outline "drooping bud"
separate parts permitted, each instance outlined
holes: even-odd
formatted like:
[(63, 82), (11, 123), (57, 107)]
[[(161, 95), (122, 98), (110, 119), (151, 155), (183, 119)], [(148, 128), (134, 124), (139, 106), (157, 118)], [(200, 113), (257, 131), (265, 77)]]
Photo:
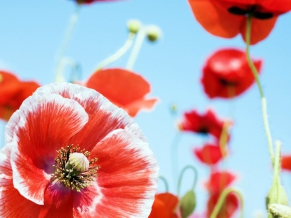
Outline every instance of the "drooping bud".
[(161, 33), (161, 31), (159, 27), (155, 25), (151, 25), (147, 27), (147, 37), (150, 41), (154, 42), (155, 41), (160, 37)]
[(69, 161), (68, 161), (72, 166), (73, 168), (79, 172), (83, 172), (89, 169), (89, 161), (86, 156), (82, 153), (79, 153), (75, 152), (77, 153), (71, 153), (69, 157)]
[(290, 207), (285, 205), (279, 204), (273, 203), (275, 204), (270, 204), (268, 208), (269, 212), (274, 216), (282, 218), (290, 218), (291, 216), (291, 209)]
[(141, 22), (138, 20), (129, 20), (127, 24), (128, 28), (128, 29), (131, 33), (135, 34), (139, 31), (141, 26)]

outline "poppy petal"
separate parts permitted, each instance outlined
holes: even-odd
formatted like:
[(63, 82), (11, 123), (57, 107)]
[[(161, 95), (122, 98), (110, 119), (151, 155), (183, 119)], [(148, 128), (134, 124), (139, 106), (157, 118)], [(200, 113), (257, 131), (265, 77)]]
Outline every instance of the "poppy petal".
[[(251, 37), (250, 44), (253, 45), (265, 39), (270, 33), (275, 25), (276, 22), (278, 17), (276, 15), (275, 17), (268, 19), (260, 19), (252, 18), (251, 31)], [(245, 18), (244, 24), (242, 25), (241, 34), (244, 41), (246, 41), (246, 27), (247, 23)]]
[(136, 116), (138, 112), (142, 109), (149, 110), (153, 109), (154, 106), (158, 101), (157, 97), (152, 99), (144, 99), (138, 100), (130, 104), (125, 107), (124, 108), (131, 117), (132, 117)]
[(167, 208), (171, 213), (174, 212), (175, 208), (176, 208), (179, 201), (178, 197), (170, 193), (160, 193), (155, 196), (156, 199), (159, 199), (164, 202)]
[(216, 164), (217, 163), (221, 160), (222, 160), (223, 156), (220, 148), (219, 145), (206, 144), (201, 148), (195, 148), (194, 147), (193, 152), (200, 161), (205, 164), (212, 165)]
[(150, 90), (150, 84), (141, 76), (130, 71), (123, 69), (115, 68), (110, 69), (106, 69), (98, 71), (91, 76), (87, 82), (87, 87), (97, 90), (99, 92), (111, 101), (116, 104), (120, 106), (124, 106), (129, 104), (144, 97)]
[(61, 184), (60, 183), (56, 183), (54, 184), (50, 184), (48, 185), (44, 195), (44, 205), (41, 210), (40, 212), (40, 216), (38, 217), (53, 217), (72, 218), (73, 216), (73, 203), (74, 199), (73, 197), (73, 193), (70, 189), (65, 187)]
[(281, 160), (281, 165), (282, 169), (286, 170), (291, 171), (291, 155), (282, 155)]
[(188, 0), (188, 1), (197, 20), (208, 32), (214, 35), (226, 38), (231, 38), (236, 36), (240, 31), (242, 21), (243, 23), (244, 17), (242, 16), (237, 16), (232, 14), (227, 11), (227, 9), (223, 8), (216, 4), (211, 0)]
[(152, 209), (150, 214), (148, 218), (171, 218), (171, 214), (169, 213), (168, 209), (165, 204), (161, 199), (155, 198), (155, 200), (152, 206)]
[(213, 194), (219, 193), (222, 191), (233, 182), (236, 178), (236, 177), (233, 173), (226, 171), (216, 171), (218, 172), (213, 172), (210, 177), (208, 182), (205, 184), (210, 193)]
[(33, 202), (25, 198), (19, 193), (17, 189), (14, 188), (12, 178), (12, 172), (10, 162), (10, 158), (11, 146), (7, 144), (0, 152), (0, 188), (0, 217), (12, 218), (27, 217), (38, 217), (39, 212), (41, 207)]
[(45, 86), (51, 94), (55, 93), (61, 95), (65, 98), (73, 99), (79, 103), (85, 110), (89, 117), (88, 121), (84, 127), (69, 140), (77, 144), (82, 148), (91, 151), (96, 144), (112, 131), (118, 129), (126, 129), (131, 132), (135, 134), (144, 141), (145, 138), (138, 125), (127, 115), (125, 111), (117, 107), (110, 102), (100, 94), (93, 89), (89, 89), (85, 87), (74, 84), (53, 84)]
[(110, 217), (114, 215), (118, 217), (148, 217), (154, 199), (153, 198), (157, 185), (157, 181), (158, 165), (154, 156), (148, 146), (148, 143), (140, 139), (135, 135), (127, 131), (119, 129), (121, 130), (116, 130), (107, 135), (102, 141), (98, 143), (92, 151), (90, 157), (97, 157), (98, 159), (97, 164), (101, 167), (98, 171), (97, 182), (102, 194), (102, 198), (96, 208), (100, 217)]
[[(11, 141), (14, 146), (11, 155), (11, 162), (13, 171), (14, 185), (22, 195), (38, 204), (43, 204), (43, 196), (48, 174), (52, 173), (53, 169), (54, 160), (57, 154), (56, 152), (60, 147), (64, 147), (69, 145), (68, 139), (78, 132), (84, 126), (88, 120), (88, 115), (80, 105), (76, 101), (64, 98), (59, 95), (55, 94), (46, 95), (45, 89), (41, 89), (25, 100), (19, 110), (13, 114), (6, 128), (7, 141)], [(39, 134), (41, 131), (50, 134)], [(38, 176), (32, 176), (35, 172)], [(28, 175), (30, 175), (30, 179), (27, 180)]]

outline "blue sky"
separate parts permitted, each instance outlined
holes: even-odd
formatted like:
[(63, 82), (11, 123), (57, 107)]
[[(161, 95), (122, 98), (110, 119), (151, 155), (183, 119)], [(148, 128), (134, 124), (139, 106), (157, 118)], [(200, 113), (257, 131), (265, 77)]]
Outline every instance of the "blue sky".
[[(158, 25), (163, 33), (161, 39), (155, 43), (145, 41), (135, 64), (133, 70), (146, 78), (152, 84), (152, 91), (150, 95), (160, 97), (160, 102), (152, 113), (140, 113), (135, 119), (147, 137), (160, 165), (160, 173), (169, 180), (171, 191), (176, 191), (172, 179), (170, 149), (175, 133), (175, 124), (184, 111), (195, 108), (203, 112), (209, 107), (214, 108), (221, 117), (228, 117), (234, 119), (234, 126), (231, 132), (232, 138), (230, 143), (231, 155), (220, 167), (234, 171), (239, 175), (239, 180), (235, 184), (244, 194), (247, 218), (257, 209), (264, 210), (265, 197), (271, 184), (271, 168), (261, 114), (261, 107), (259, 93), (255, 85), (239, 98), (231, 101), (218, 99), (209, 100), (205, 94), (199, 82), (201, 75), (201, 69), (206, 58), (217, 49), (225, 47), (234, 47), (244, 49), (244, 44), (240, 36), (227, 40), (210, 35), (196, 21), (186, 0), (181, 1), (171, 0), (132, 0), (123, 2), (98, 3), (82, 7), (79, 18), (66, 55), (78, 61), (82, 68), (82, 79), (86, 80), (93, 71), (98, 63), (116, 51), (125, 41), (127, 37), (126, 23), (130, 19), (139, 19), (144, 25), (153, 24)], [(32, 0), (28, 1), (2, 1), (0, 9), (0, 68), (8, 69), (18, 75), (21, 79), (36, 80), (43, 84), (54, 82), (55, 56), (60, 44), (70, 17), (74, 10), (75, 5), (73, 1), (57, 0), (43, 1)], [(281, 140), (283, 144), (283, 152), (291, 154), (291, 99), (289, 95), (291, 91), (290, 63), (291, 51), (290, 37), (291, 33), (290, 22), (291, 14), (281, 16), (269, 37), (251, 48), (252, 57), (264, 59), (261, 80), (267, 97), (270, 126), (273, 138)], [(190, 164), (198, 168), (199, 174), (199, 182), (196, 188), (198, 201), (197, 210), (203, 211), (207, 197), (201, 181), (206, 179), (209, 172), (208, 168), (198, 163), (192, 155), (191, 149), (196, 145), (201, 145), (206, 139), (193, 134), (183, 134), (178, 150), (179, 166), (181, 170), (183, 166)], [(290, 197), (291, 193), (291, 175), (284, 172), (282, 181)], [(110, 66), (125, 67), (130, 53), (127, 54)], [(189, 172), (183, 183), (182, 193), (186, 191), (187, 187), (191, 187), (192, 176)], [(174, 102), (178, 108), (177, 116), (173, 117), (168, 108)], [(158, 191), (163, 191), (162, 184)]]

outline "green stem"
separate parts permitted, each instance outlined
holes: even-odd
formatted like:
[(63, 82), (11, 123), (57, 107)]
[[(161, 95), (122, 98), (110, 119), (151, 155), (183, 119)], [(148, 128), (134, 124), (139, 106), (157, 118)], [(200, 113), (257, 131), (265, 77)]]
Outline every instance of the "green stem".
[(64, 81), (64, 79), (62, 74), (62, 70), (60, 65), (63, 57), (66, 51), (69, 44), (70, 39), (72, 35), (74, 29), (78, 19), (81, 6), (80, 4), (76, 4), (76, 7), (74, 12), (71, 16), (69, 23), (65, 32), (64, 37), (62, 41), (61, 45), (57, 53), (56, 58), (57, 67), (56, 70), (56, 82), (60, 82)]
[(138, 33), (137, 34), (136, 40), (133, 48), (131, 53), (127, 64), (126, 69), (131, 70), (132, 70), (137, 57), (141, 48), (143, 42), (146, 35), (146, 28), (148, 27), (141, 27)]
[(180, 174), (178, 182), (177, 191), (177, 196), (179, 196), (180, 192), (180, 191), (182, 180), (184, 173), (187, 169), (192, 169), (194, 173), (194, 177), (195, 175), (193, 183), (191, 191), (192, 190), (194, 190), (197, 182), (198, 174), (196, 168), (190, 165), (188, 165), (184, 167)]
[(95, 71), (96, 72), (100, 70), (111, 63), (117, 60), (125, 54), (129, 49), (132, 45), (135, 34), (133, 33), (129, 33), (129, 36), (127, 40), (123, 46), (116, 52), (112, 55), (107, 58), (100, 63)]
[(180, 132), (178, 131), (174, 137), (174, 138), (171, 145), (171, 157), (172, 171), (173, 181), (173, 182), (176, 187), (176, 182), (177, 174), (179, 166), (178, 159), (178, 145), (180, 141), (182, 136)]
[(264, 126), (268, 143), (268, 146), (272, 164), (274, 164), (274, 156), (272, 140), (271, 134), (268, 121), (267, 113), (267, 109), (266, 100), (263, 91), (260, 81), (258, 72), (254, 64), (251, 59), (249, 50), (250, 44), (251, 30), (251, 26), (252, 16), (250, 13), (247, 19), (246, 39), (246, 54), (248, 63), (255, 78), (255, 80), (259, 89), (261, 99), (262, 103), (262, 111)]
[(214, 209), (211, 214), (210, 218), (216, 218), (219, 213), (228, 194), (233, 193), (235, 193), (239, 198), (241, 206), (241, 210), (240, 217), (243, 218), (244, 216), (244, 203), (242, 195), (240, 191), (234, 188), (230, 188), (231, 187), (224, 189), (224, 190), (219, 197), (219, 199), (214, 208)]
[(163, 176), (159, 175), (158, 178), (163, 181), (165, 186), (166, 192), (170, 191), (169, 190), (169, 186), (167, 181)]
[(274, 170), (273, 181), (273, 185), (279, 186), (281, 184), (280, 181), (280, 171), (281, 167), (280, 165), (281, 157), (280, 153), (281, 147), (281, 143), (280, 141), (276, 141), (275, 145), (276, 145), (274, 164)]

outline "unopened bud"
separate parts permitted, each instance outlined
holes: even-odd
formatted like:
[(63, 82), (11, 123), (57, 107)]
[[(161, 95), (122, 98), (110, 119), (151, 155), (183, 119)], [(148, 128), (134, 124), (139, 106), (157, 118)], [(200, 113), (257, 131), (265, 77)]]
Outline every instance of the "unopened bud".
[(128, 28), (128, 30), (132, 33), (136, 34), (140, 29), (141, 25), (141, 22), (138, 20), (129, 20), (127, 24)]
[(89, 169), (89, 161), (86, 156), (82, 153), (76, 153), (78, 152), (70, 154), (69, 161), (68, 161), (72, 166), (74, 169), (80, 172), (83, 172)]
[(154, 25), (151, 25), (147, 27), (147, 37), (150, 41), (154, 42), (155, 41), (160, 37), (161, 33), (161, 31), (159, 27)]

